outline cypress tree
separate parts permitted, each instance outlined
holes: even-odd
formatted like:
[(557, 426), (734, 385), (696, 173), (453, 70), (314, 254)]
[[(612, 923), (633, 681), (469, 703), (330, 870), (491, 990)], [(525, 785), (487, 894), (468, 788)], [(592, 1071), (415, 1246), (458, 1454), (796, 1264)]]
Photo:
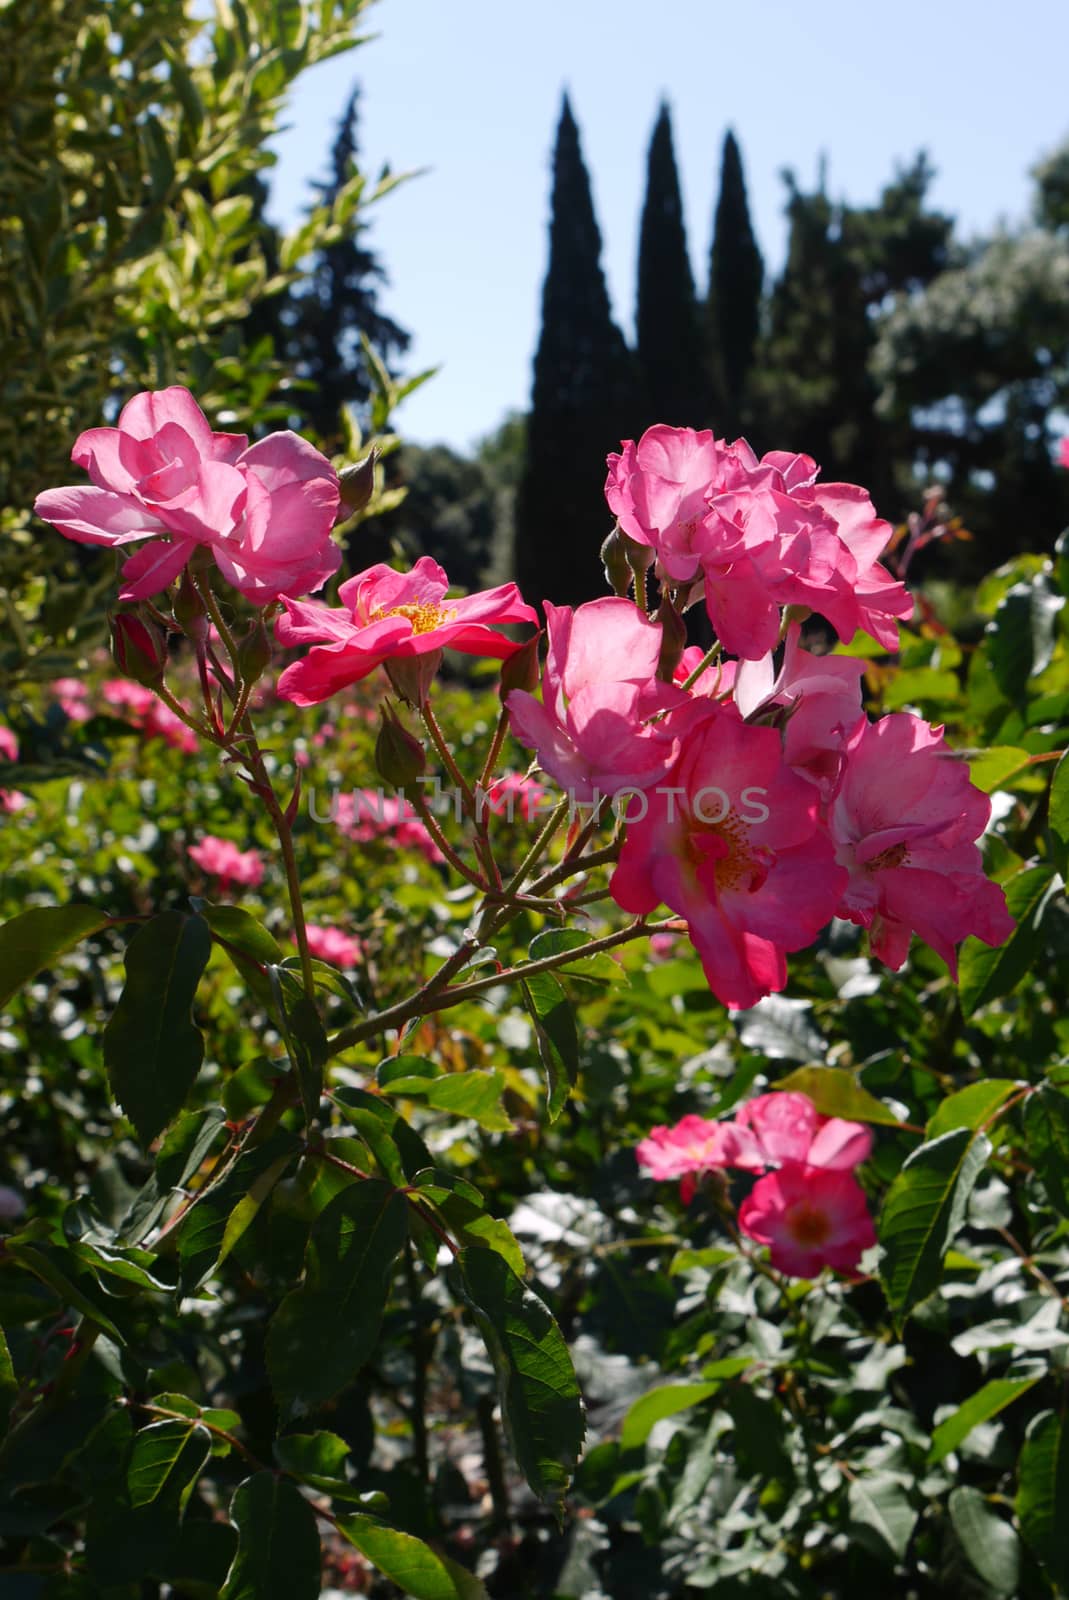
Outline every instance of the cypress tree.
[[(345, 404), (363, 405), (369, 397), (370, 386), (359, 338), (364, 333), (389, 368), (394, 357), (406, 351), (411, 339), (405, 330), (378, 309), (377, 296), (386, 274), (374, 253), (361, 240), (366, 226), (358, 222), (352, 234), (325, 248), (315, 260), (309, 289), (291, 301), (284, 315), (291, 324), (282, 351), (301, 377), (316, 385), (300, 403), (311, 424), (324, 440), (336, 440), (339, 412)], [(328, 180), (311, 184), (318, 205), (331, 205), (349, 179), (356, 154), (359, 88), (354, 86), (337, 126)]]
[(605, 592), (599, 550), (612, 522), (603, 496), (607, 454), (632, 432), (638, 414), (632, 358), (613, 319), (600, 259), (601, 241), (575, 119), (565, 94), (558, 126), (553, 162), (549, 262), (543, 290), (541, 332), (535, 357), (525, 465), (517, 504), (515, 568), (526, 599), (578, 604)]
[(719, 193), (714, 222), (706, 312), (711, 384), (719, 415), (713, 420), (716, 432), (732, 436), (742, 427), (747, 385), (760, 325), (761, 298), (764, 270), (762, 257), (751, 225), (740, 152), (733, 133), (729, 129), (723, 144)]
[(638, 265), (636, 322), (637, 352), (647, 408), (646, 422), (695, 427), (702, 426), (709, 406), (694, 282), (687, 247), (683, 209), (674, 151), (669, 109), (662, 103), (649, 146), (646, 193), (641, 223)]

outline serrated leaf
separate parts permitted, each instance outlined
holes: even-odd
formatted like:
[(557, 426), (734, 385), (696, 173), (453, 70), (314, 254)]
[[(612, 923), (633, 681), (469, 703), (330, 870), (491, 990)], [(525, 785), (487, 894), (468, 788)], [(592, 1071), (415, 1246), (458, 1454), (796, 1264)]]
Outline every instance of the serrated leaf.
[(1022, 698), (1028, 678), (1046, 669), (1052, 658), (1055, 641), (1058, 615), (1065, 602), (1064, 597), (1052, 593), (1046, 574), (1039, 574), (1031, 582), (1015, 584), (1004, 596), (987, 628), (990, 660), (998, 685), (1011, 701)]
[(432, 1158), (423, 1141), (394, 1107), (381, 1097), (356, 1088), (342, 1087), (332, 1093), (333, 1100), (348, 1122), (357, 1130), (388, 1179), (397, 1187), (403, 1187), (416, 1173), (433, 1165)]
[(991, 1149), (988, 1139), (962, 1127), (920, 1146), (907, 1159), (888, 1191), (879, 1223), (879, 1239), (884, 1251), (880, 1269), (889, 1304), (900, 1329), (910, 1311), (939, 1285), (944, 1256), (964, 1218), (968, 1198)]
[(1050, 1411), (1038, 1415), (1030, 1425), (1018, 1459), (1018, 1487), (1015, 1502), (1015, 1509), (1021, 1533), (1026, 1542), (1045, 1564), (1051, 1581), (1059, 1588), (1069, 1587), (1069, 1543), (1065, 1536), (1066, 1507), (1069, 1503), (1069, 1429), (1064, 1418)]
[(358, 1514), (346, 1514), (338, 1519), (339, 1531), (382, 1573), (414, 1600), (487, 1600), (487, 1593), (481, 1581), (468, 1571), (412, 1535), (386, 1525), (378, 1519)]
[(656, 1423), (665, 1418), (693, 1408), (715, 1395), (723, 1386), (717, 1381), (687, 1383), (675, 1383), (658, 1386), (638, 1398), (629, 1408), (623, 1419), (620, 1442), (622, 1449), (629, 1450), (644, 1444)]
[(928, 1458), (930, 1464), (936, 1464), (962, 1443), (975, 1428), (1003, 1410), (1038, 1381), (1040, 1373), (1025, 1377), (996, 1379), (987, 1383), (975, 1394), (960, 1405), (954, 1413), (937, 1426), (933, 1433)]
[(407, 1204), (404, 1196), (387, 1183), (371, 1179), (350, 1185), (330, 1201), (313, 1225), (307, 1251), (304, 1284), (286, 1296), (268, 1327), (266, 1351), (268, 1372), (281, 1409), (290, 1417), (305, 1415), (327, 1402), (353, 1380), (374, 1349), (384, 1313), (393, 1263), (407, 1239)]
[(927, 1125), (926, 1138), (930, 1141), (954, 1129), (965, 1128), (976, 1130), (989, 1121), (1006, 1101), (1022, 1090), (1022, 1084), (1014, 1080), (994, 1079), (975, 1083), (948, 1096), (934, 1112)]
[(126, 1470), (126, 1483), (131, 1505), (136, 1507), (150, 1503), (165, 1493), (170, 1497), (178, 1496), (180, 1506), (209, 1457), (211, 1449), (211, 1434), (199, 1422), (168, 1419), (150, 1425), (138, 1432), (134, 1439)]
[(546, 1305), (512, 1272), (505, 1260), (490, 1249), (463, 1249), (455, 1264), (455, 1279), (480, 1328), (496, 1372), (504, 1420), (518, 1465), (535, 1494), (553, 1505), (561, 1503), (575, 1469), (585, 1432), (583, 1407), (579, 1387), (565, 1340)]
[(126, 982), (118, 1004), (103, 1034), (103, 1053), (113, 1093), (145, 1145), (151, 1142), (180, 1111), (200, 1070), (204, 1048), (202, 1035), (192, 1020), (192, 1005), (196, 989), (210, 955), (211, 933), (203, 917), (167, 911), (151, 919), (132, 939), (125, 953)]
[(607, 950), (584, 955), (584, 947), (593, 942), (592, 936), (577, 929), (551, 928), (538, 933), (529, 945), (528, 956), (532, 962), (569, 951), (573, 953), (573, 959), (560, 969), (566, 975), (600, 979), (612, 984), (625, 984), (630, 981), (623, 966)]
[(1040, 934), (1048, 906), (1060, 890), (1060, 880), (1047, 864), (1027, 868), (1008, 879), (1004, 885), (1007, 907), (1016, 924), (1015, 930), (1001, 946), (991, 948), (972, 935), (963, 942), (959, 963), (959, 991), (963, 1014), (968, 1017), (983, 1005), (1009, 994), (1024, 975), (1035, 968), (1043, 950)]
[(1029, 1096), (1024, 1109), (1024, 1128), (1028, 1154), (1052, 1206), (1062, 1217), (1069, 1217), (1069, 1097), (1046, 1081)]
[(562, 986), (551, 972), (536, 974), (520, 983), (524, 1001), (533, 1024), (540, 1057), (547, 1079), (547, 1113), (551, 1123), (559, 1116), (578, 1077), (579, 1066), (578, 1037), (573, 1009)]
[(771, 1086), (777, 1091), (791, 1091), (803, 1094), (810, 1098), (820, 1115), (886, 1126), (899, 1126), (899, 1120), (887, 1106), (858, 1083), (853, 1073), (841, 1068), (808, 1066), (797, 1069)]
[(522, 1278), (526, 1269), (521, 1249), (508, 1223), (487, 1213), (481, 1193), (472, 1185), (452, 1174), (432, 1169), (416, 1174), (414, 1183), (438, 1212), (448, 1228), (461, 1243), (487, 1247), (502, 1256), (516, 1275)]
[(239, 1200), (227, 1219), (219, 1252), (218, 1265), (222, 1265), (254, 1220), (277, 1182), (281, 1179), (293, 1159), (291, 1153), (287, 1152), (277, 1159), (254, 1179), (245, 1195)]
[(32, 908), (0, 926), (0, 1008), (4, 1007), (14, 994), (39, 972), (51, 966), (58, 958), (107, 925), (109, 919), (94, 907), (72, 904), (67, 906)]
[(218, 1600), (318, 1600), (320, 1593), (320, 1544), (313, 1509), (294, 1484), (270, 1471), (262, 1471), (245, 1480), (236, 1491), (230, 1505), (230, 1520), (238, 1535), (238, 1548)]
[(1020, 1541), (1013, 1526), (998, 1514), (988, 1500), (977, 1488), (960, 1486), (951, 1493), (948, 1505), (951, 1522), (964, 1554), (977, 1573), (997, 1596), (1010, 1598), (1018, 1593), (1020, 1565)]

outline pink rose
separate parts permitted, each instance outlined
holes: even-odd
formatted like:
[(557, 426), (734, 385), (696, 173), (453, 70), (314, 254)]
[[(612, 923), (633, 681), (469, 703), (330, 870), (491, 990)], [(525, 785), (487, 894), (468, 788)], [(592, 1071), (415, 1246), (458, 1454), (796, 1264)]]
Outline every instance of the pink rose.
[(445, 857), (409, 802), (401, 796), (386, 796), (380, 791), (367, 789), (338, 795), (332, 817), (346, 835), (357, 842), (366, 843), (383, 836), (400, 848), (417, 850), (433, 865), (443, 864)]
[(1005, 941), (1015, 925), (1006, 908), (1004, 891), (985, 877), (977, 844), (990, 816), (990, 799), (971, 783), (967, 766), (947, 747), (941, 732), (910, 713), (894, 713), (872, 723), (861, 717), (848, 743), (845, 772), (828, 816), (838, 864), (850, 875), (837, 914), (867, 928), (873, 953), (895, 971), (904, 964), (913, 931), (941, 956), (956, 979), (956, 945), (970, 933), (993, 947)]
[(362, 961), (363, 949), (359, 940), (334, 927), (308, 924), (306, 928), (307, 940), (310, 953), (313, 957), (340, 968), (354, 968)]
[(73, 541), (120, 548), (140, 546), (123, 564), (122, 600), (144, 599), (165, 589), (183, 569), (199, 545), (209, 547), (228, 582), (256, 604), (319, 588), (340, 564), (340, 552), (330, 539), (339, 504), (338, 478), (327, 459), (291, 431), (273, 434), (249, 447), (245, 436), (214, 432), (188, 389), (176, 387), (136, 395), (124, 408), (115, 427), (92, 428), (78, 436), (71, 458), (88, 472), (92, 483), (49, 490), (36, 497), (35, 512)]
[(264, 867), (261, 856), (254, 850), (242, 851), (231, 841), (212, 836), (206, 836), (200, 843), (189, 848), (188, 855), (206, 874), (220, 879), (220, 887), (225, 890), (234, 883), (250, 887), (257, 887), (263, 879)]
[(524, 690), (511, 690), (506, 699), (516, 738), (537, 752), (539, 765), (580, 803), (593, 801), (596, 793), (614, 795), (623, 790), (643, 790), (663, 779), (677, 752), (676, 733), (664, 720), (651, 720), (667, 709), (689, 705), (689, 698), (673, 686), (655, 680), (663, 631), (627, 599), (605, 598), (572, 609), (545, 603), (548, 645), (540, 701)]
[(279, 695), (301, 706), (315, 704), (368, 675), (386, 660), (419, 658), (449, 648), (470, 654), (505, 659), (520, 647), (495, 629), (508, 624), (537, 621), (537, 616), (512, 583), (462, 598), (447, 600), (448, 579), (442, 568), (428, 557), (421, 557), (409, 573), (399, 573), (382, 563), (345, 582), (338, 592), (343, 606), (333, 609), (320, 603), (285, 600), (286, 612), (277, 622), (277, 638), (285, 646), (313, 645), (307, 656), (286, 668), (278, 682)]
[(739, 1210), (739, 1225), (742, 1232), (759, 1243), (769, 1245), (772, 1266), (794, 1277), (812, 1278), (826, 1265), (845, 1272), (855, 1269), (864, 1250), (876, 1243), (876, 1235), (863, 1190), (850, 1172), (809, 1167), (791, 1163), (759, 1179)]
[(64, 713), (70, 721), (79, 723), (87, 721), (92, 714), (88, 704), (88, 690), (80, 680), (70, 677), (65, 677), (53, 681), (50, 687)]
[(684, 918), (714, 995), (733, 1009), (748, 1007), (786, 983), (785, 952), (805, 947), (831, 918), (846, 882), (842, 868), (836, 865), (833, 848), (820, 823), (817, 791), (785, 765), (778, 732), (744, 724), (734, 709), (710, 701), (693, 708), (678, 759), (661, 790), (643, 798), (648, 804), (628, 822), (626, 839), (609, 887), (616, 902), (632, 914), (647, 915), (663, 902)]
[(128, 712), (135, 724), (150, 738), (160, 738), (173, 747), (194, 754), (199, 747), (196, 734), (169, 707), (159, 700), (151, 690), (130, 680), (122, 679), (105, 682), (102, 691), (103, 698), (115, 709)]
[(739, 663), (734, 685), (734, 702), (745, 718), (754, 719), (782, 707), (786, 714), (783, 719), (784, 756), (788, 766), (817, 785), (823, 799), (829, 799), (837, 786), (845, 760), (847, 740), (856, 726), (862, 703), (860, 681), (865, 669), (863, 662), (850, 657), (814, 655), (800, 647), (801, 625), (795, 622), (788, 631), (781, 670), (775, 676), (771, 655)]
[(1061, 467), (1069, 469), (1069, 436), (1062, 439), (1059, 446), (1058, 459), (1058, 463)]

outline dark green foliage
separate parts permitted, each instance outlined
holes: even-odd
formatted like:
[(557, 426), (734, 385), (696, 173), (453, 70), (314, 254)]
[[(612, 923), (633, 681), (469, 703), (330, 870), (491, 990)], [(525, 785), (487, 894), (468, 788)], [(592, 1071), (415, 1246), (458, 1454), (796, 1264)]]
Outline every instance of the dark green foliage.
[(696, 426), (710, 408), (692, 271), (687, 246), (683, 207), (673, 146), (668, 104), (662, 104), (649, 145), (645, 199), (642, 213), (637, 274), (636, 349), (644, 390), (644, 425)]
[(743, 424), (748, 380), (760, 327), (764, 265), (750, 220), (741, 156), (734, 134), (729, 129), (723, 144), (718, 201), (715, 213), (705, 314), (712, 422), (716, 434), (734, 439)]
[[(367, 337), (389, 369), (408, 347), (411, 336), (378, 307), (378, 292), (385, 280), (384, 268), (364, 240), (365, 226), (360, 224), (337, 240), (321, 246), (312, 259), (304, 282), (279, 305), (275, 335), (277, 355), (285, 361), (295, 376), (308, 384), (298, 401), (308, 426), (332, 449), (340, 448), (339, 413), (346, 404), (365, 412), (373, 388), (361, 346), (361, 336)], [(359, 88), (354, 87), (341, 115), (331, 152), (329, 179), (311, 184), (315, 206), (332, 208), (356, 171)]]
[(566, 96), (559, 121), (554, 156), (548, 269), (543, 289), (541, 333), (535, 357), (525, 467), (517, 503), (515, 574), (526, 599), (533, 604), (547, 598), (557, 604), (579, 604), (603, 592), (599, 548), (612, 522), (604, 503), (605, 459), (640, 421), (633, 361), (612, 315), (600, 260), (601, 242), (575, 120)]

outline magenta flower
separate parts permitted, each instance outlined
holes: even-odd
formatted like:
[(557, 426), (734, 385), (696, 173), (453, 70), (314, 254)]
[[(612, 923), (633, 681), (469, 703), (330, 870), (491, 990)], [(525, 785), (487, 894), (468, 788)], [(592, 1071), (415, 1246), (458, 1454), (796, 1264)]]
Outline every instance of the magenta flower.
[(219, 879), (221, 889), (226, 890), (234, 883), (249, 887), (257, 887), (263, 879), (264, 867), (261, 856), (254, 850), (242, 851), (231, 841), (209, 835), (188, 850), (189, 857), (208, 875)]
[(724, 1166), (721, 1154), (726, 1124), (691, 1114), (685, 1116), (674, 1126), (657, 1125), (636, 1147), (636, 1155), (639, 1165), (655, 1180), (661, 1181)]
[(712, 432), (656, 425), (648, 429), (637, 443), (624, 441), (621, 454), (609, 454), (605, 497), (625, 534), (654, 551), (660, 570), (673, 582), (688, 582), (696, 576), (709, 540), (710, 492), (723, 475), (721, 460), (727, 447), (716, 442)]
[(572, 609), (545, 603), (548, 645), (540, 701), (523, 690), (512, 690), (505, 699), (518, 740), (536, 751), (540, 766), (580, 803), (593, 801), (596, 792), (613, 796), (623, 790), (644, 790), (664, 778), (677, 752), (677, 734), (664, 720), (651, 721), (659, 712), (689, 704), (689, 698), (674, 687), (655, 680), (663, 631), (627, 599), (605, 598)]
[(1060, 441), (1058, 456), (1058, 463), (1061, 467), (1069, 469), (1069, 436)]
[(872, 1142), (871, 1131), (861, 1123), (820, 1116), (809, 1096), (791, 1091), (776, 1091), (758, 1096), (741, 1106), (734, 1122), (723, 1125), (730, 1131), (724, 1145), (726, 1165), (756, 1172), (793, 1163), (830, 1170), (850, 1170), (869, 1158)]
[(338, 478), (327, 459), (292, 431), (273, 434), (250, 447), (244, 435), (214, 432), (188, 389), (176, 387), (136, 395), (123, 409), (116, 427), (93, 428), (79, 435), (71, 458), (88, 472), (92, 483), (49, 490), (36, 497), (35, 513), (73, 541), (119, 548), (139, 546), (123, 565), (121, 599), (135, 601), (161, 592), (182, 570), (200, 545), (209, 547), (226, 580), (257, 605), (287, 594), (318, 589), (340, 564), (340, 551), (329, 539), (339, 506)]
[(485, 805), (488, 813), (511, 820), (517, 815), (526, 822), (534, 821), (540, 811), (548, 811), (552, 806), (551, 792), (533, 778), (517, 773), (506, 773), (492, 782), (486, 792)]
[(738, 663), (734, 684), (734, 702), (745, 718), (755, 719), (781, 708), (787, 713), (783, 731), (785, 760), (791, 768), (814, 783), (827, 801), (837, 786), (845, 760), (847, 741), (855, 728), (862, 709), (860, 681), (864, 673), (864, 663), (854, 658), (828, 655), (818, 657), (800, 647), (801, 624), (794, 623), (788, 631), (782, 666), (775, 676), (771, 655)]
[(968, 768), (946, 745), (941, 732), (910, 713), (894, 713), (872, 724), (862, 717), (849, 742), (845, 773), (828, 817), (838, 863), (850, 876), (837, 914), (867, 928), (873, 953), (895, 971), (905, 962), (913, 931), (940, 955), (956, 979), (956, 945), (970, 933), (992, 946), (1002, 943), (1016, 926), (1006, 908), (1004, 891), (985, 877), (977, 841), (990, 817), (990, 800), (970, 782)]
[(348, 837), (359, 843), (366, 843), (384, 836), (399, 848), (417, 850), (432, 864), (442, 864), (445, 858), (423, 822), (407, 800), (399, 796), (387, 796), (380, 791), (366, 789), (338, 795), (332, 818)]
[(130, 680), (113, 680), (104, 684), (102, 691), (103, 699), (113, 708), (127, 713), (132, 723), (150, 738), (160, 738), (173, 747), (188, 753), (195, 753), (199, 747), (196, 734), (169, 707), (159, 700), (151, 690)]
[(772, 1266), (794, 1277), (813, 1278), (825, 1265), (844, 1272), (855, 1269), (864, 1250), (876, 1243), (876, 1234), (863, 1191), (850, 1172), (817, 1168), (791, 1163), (759, 1179), (739, 1210), (739, 1227), (749, 1238), (769, 1246)]
[[(27, 796), (20, 791), (0, 789), (0, 814), (13, 814), (25, 808), (29, 803)], [(13, 762), (18, 761), (19, 749), (16, 737), (10, 729), (0, 725), (0, 761)]]
[(734, 709), (707, 702), (693, 704), (680, 757), (659, 791), (649, 797), (644, 812), (628, 822), (627, 835), (610, 887), (614, 899), (627, 911), (645, 916), (663, 902), (684, 918), (714, 995), (733, 1009), (748, 1007), (786, 983), (785, 953), (808, 945), (832, 916), (847, 881), (819, 820), (817, 790), (785, 765), (778, 731), (744, 724)]
[(308, 924), (306, 928), (307, 940), (310, 953), (313, 957), (340, 968), (355, 968), (363, 959), (363, 950), (360, 941), (335, 927)]
[(88, 689), (81, 680), (71, 677), (63, 677), (53, 681), (50, 687), (64, 713), (70, 721), (80, 723), (89, 720), (92, 713), (88, 703)]
[(284, 601), (287, 614), (277, 620), (277, 637), (286, 646), (313, 645), (307, 656), (286, 668), (278, 682), (279, 695), (301, 706), (315, 704), (366, 676), (387, 660), (416, 658), (449, 648), (469, 654), (505, 659), (520, 646), (496, 630), (508, 624), (538, 621), (536, 611), (524, 602), (514, 583), (462, 598), (447, 599), (448, 579), (442, 568), (429, 557), (421, 557), (409, 573), (399, 573), (381, 563), (342, 584), (338, 594), (343, 606), (334, 609), (317, 602)]

